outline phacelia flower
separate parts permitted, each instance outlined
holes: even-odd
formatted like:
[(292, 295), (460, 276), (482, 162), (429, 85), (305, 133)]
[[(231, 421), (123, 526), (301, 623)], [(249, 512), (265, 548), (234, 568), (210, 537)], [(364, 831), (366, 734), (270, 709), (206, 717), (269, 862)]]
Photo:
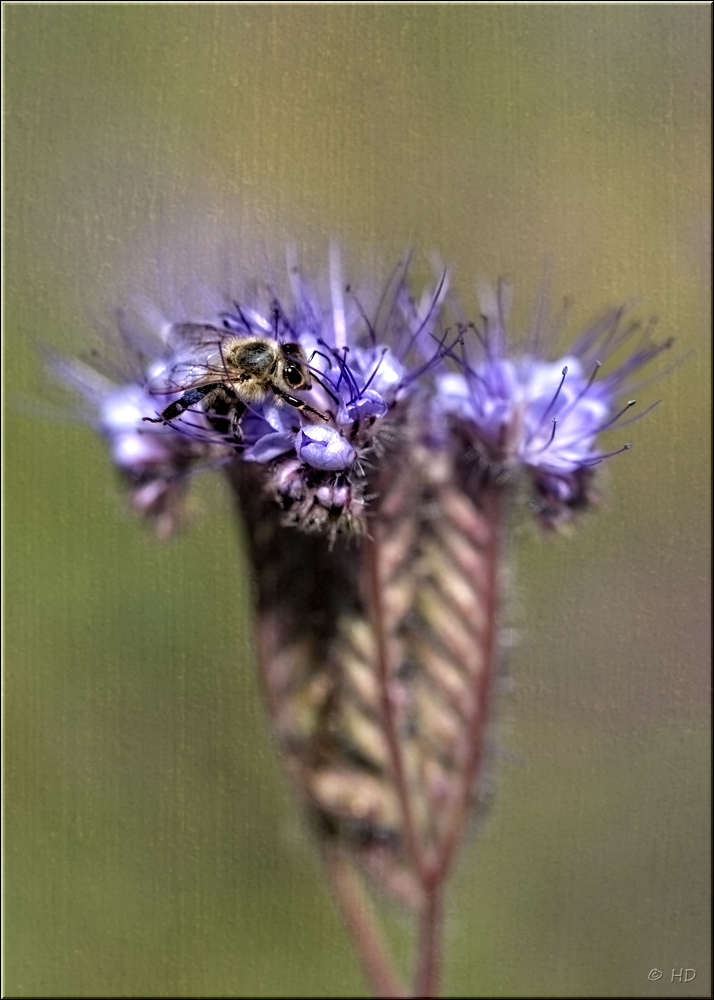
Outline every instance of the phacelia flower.
[[(458, 426), (482, 464), (504, 480), (519, 468), (528, 474), (536, 495), (535, 512), (544, 526), (553, 527), (566, 523), (575, 508), (586, 506), (593, 499), (591, 485), (594, 468), (604, 459), (630, 448), (629, 443), (607, 454), (598, 445), (598, 435), (631, 422), (622, 418), (637, 400), (622, 401), (623, 392), (634, 389), (633, 374), (670, 344), (651, 341), (651, 327), (641, 329), (638, 323), (622, 324), (624, 309), (612, 310), (587, 330), (559, 361), (545, 360), (537, 350), (544, 331), (535, 329), (530, 344), (520, 353), (511, 347), (506, 327), (507, 307), (505, 286), (500, 287), (497, 294), (484, 293), (482, 327), (470, 325), (457, 358), (458, 370), (439, 374), (434, 400), (435, 414)], [(636, 349), (615, 369), (602, 371), (605, 362), (639, 331), (642, 337)], [(474, 341), (478, 349), (474, 358)]]
[[(189, 475), (204, 468), (246, 462), (263, 469), (262, 489), (266, 502), (278, 505), (284, 523), (334, 537), (341, 532), (364, 533), (373, 486), (370, 470), (384, 460), (385, 448), (411, 447), (422, 439), (436, 461), (438, 450), (451, 461), (469, 460), (503, 484), (520, 469), (528, 475), (534, 491), (536, 515), (545, 526), (558, 526), (593, 499), (594, 467), (607, 456), (598, 443), (600, 432), (624, 426), (623, 416), (633, 402), (620, 398), (633, 387), (633, 373), (668, 345), (654, 343), (646, 327), (634, 352), (609, 371), (603, 364), (635, 335), (637, 324), (622, 325), (623, 310), (613, 310), (596, 323), (557, 361), (546, 360), (540, 347), (544, 331), (537, 328), (523, 350), (514, 348), (507, 333), (507, 288), (484, 294), (481, 325), (445, 322), (449, 286), (445, 274), (416, 301), (409, 292), (406, 265), (397, 268), (372, 318), (342, 279), (339, 255), (332, 250), (328, 301), (319, 298), (292, 263), (289, 267), (291, 297), (286, 303), (273, 296), (252, 304), (237, 301), (205, 320), (182, 316), (178, 322), (160, 322), (151, 348), (141, 339), (133, 377), (119, 385), (78, 362), (60, 361), (54, 367), (86, 399), (94, 425), (107, 441), (113, 461), (130, 485), (133, 508), (154, 518), (162, 535), (174, 529)], [(138, 337), (122, 331), (130, 346), (137, 349)]]
[[(546, 527), (559, 527), (593, 499), (594, 470), (604, 459), (629, 447), (620, 441), (606, 452), (599, 436), (628, 424), (635, 373), (669, 345), (652, 341), (647, 325), (628, 354), (639, 325), (623, 321), (624, 309), (609, 311), (555, 361), (545, 356), (542, 320), (521, 348), (507, 334), (508, 289), (484, 294), (480, 324), (465, 323), (443, 276), (416, 301), (407, 287), (406, 266), (397, 269), (373, 314), (343, 284), (338, 256), (332, 251), (328, 299), (321, 299), (290, 265), (291, 298), (235, 302), (207, 317), (183, 316), (159, 323), (154, 347), (123, 331), (136, 359), (130, 378), (107, 378), (82, 363), (58, 359), (53, 367), (81, 396), (129, 490), (132, 506), (166, 536), (177, 526), (190, 476), (205, 468), (221, 468), (242, 516), (256, 602), (256, 647), (276, 742), (305, 804), (341, 902), (379, 996), (436, 996), (441, 901), (460, 843), (487, 796), (486, 761), (493, 689), (500, 652), (501, 585), (508, 498), (520, 477), (532, 486), (535, 516)], [(400, 987), (380, 953), (350, 886), (359, 871), (390, 897), (412, 909), (417, 923), (419, 959), (412, 991)]]
[(449, 331), (441, 331), (443, 303), (447, 288), (445, 277), (417, 303), (408, 295), (405, 267), (400, 270), (386, 293), (375, 320), (369, 320), (358, 299), (343, 287), (338, 254), (331, 255), (330, 304), (323, 304), (293, 266), (289, 271), (293, 301), (285, 304), (273, 297), (263, 308), (237, 302), (205, 323), (184, 321), (167, 326), (162, 333), (166, 347), (162, 357), (147, 373), (141, 391), (152, 399), (141, 421), (147, 428), (166, 426), (221, 454), (227, 460), (257, 463), (265, 468), (264, 487), (266, 496), (281, 507), (286, 522), (333, 535), (364, 530), (365, 472), (384, 429), (417, 395), (425, 393), (422, 377), (442, 360)]

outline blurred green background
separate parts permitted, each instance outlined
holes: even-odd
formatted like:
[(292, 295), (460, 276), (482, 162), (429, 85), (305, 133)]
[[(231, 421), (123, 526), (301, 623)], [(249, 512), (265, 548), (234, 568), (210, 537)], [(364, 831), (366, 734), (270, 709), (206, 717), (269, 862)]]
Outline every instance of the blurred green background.
[[(124, 510), (102, 442), (62, 414), (36, 342), (73, 354), (101, 347), (115, 308), (143, 296), (165, 305), (229, 283), (242, 290), (293, 242), (308, 273), (323, 268), (330, 237), (342, 241), (346, 275), (366, 290), (381, 282), (407, 246), (442, 255), (471, 309), (474, 278), (510, 274), (516, 285), (515, 325), (524, 325), (548, 260), (555, 303), (573, 297), (573, 330), (610, 304), (627, 300), (677, 338), (678, 367), (641, 396), (661, 406), (625, 433), (637, 446), (606, 469), (608, 503), (570, 540), (543, 545), (526, 529), (518, 538), (509, 616), (523, 636), (509, 663), (515, 692), (503, 699), (494, 768), (495, 807), (463, 854), (447, 934), (447, 996), (709, 996), (709, 829), (710, 19), (710, 5), (5, 5), (5, 148), (6, 849), (5, 992), (6, 997), (343, 997), (368, 995), (265, 733), (254, 670), (240, 537), (218, 476), (195, 486), (204, 513), (182, 537), (161, 547)], [(670, 977), (680, 967), (697, 970), (687, 987)]]

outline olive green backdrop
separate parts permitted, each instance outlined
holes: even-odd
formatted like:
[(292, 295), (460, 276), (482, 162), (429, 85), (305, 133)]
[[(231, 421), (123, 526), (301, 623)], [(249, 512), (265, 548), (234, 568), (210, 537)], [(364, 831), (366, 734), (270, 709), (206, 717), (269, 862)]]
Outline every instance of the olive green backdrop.
[[(643, 404), (663, 398), (655, 412), (610, 440), (636, 446), (607, 465), (607, 504), (571, 539), (543, 545), (528, 528), (519, 536), (509, 618), (523, 635), (510, 660), (515, 691), (502, 701), (494, 768), (495, 808), (462, 857), (447, 933), (447, 996), (708, 996), (709, 913), (709, 434), (710, 6), (706, 5), (5, 5), (6, 326), (5, 521), (6, 848), (5, 997), (344, 997), (365, 995), (360, 975), (275, 760), (258, 701), (240, 536), (218, 476), (198, 482), (196, 525), (168, 546), (157, 545), (123, 509), (103, 444), (69, 415), (42, 363), (42, 342), (71, 354), (101, 349), (115, 307), (145, 297), (167, 308), (200, 300), (201, 287), (247, 289), (250, 277), (280, 274), (284, 244), (294, 243), (309, 273), (322, 269), (333, 236), (344, 246), (346, 273), (368, 291), (409, 245), (454, 264), (456, 284), (472, 309), (474, 278), (509, 274), (517, 285), (516, 318), (523, 326), (548, 261), (556, 307), (566, 294), (574, 299), (573, 324), (584, 323), (605, 306), (628, 299), (677, 338), (678, 368), (642, 394)], [(688, 986), (671, 980), (672, 968), (697, 970)]]

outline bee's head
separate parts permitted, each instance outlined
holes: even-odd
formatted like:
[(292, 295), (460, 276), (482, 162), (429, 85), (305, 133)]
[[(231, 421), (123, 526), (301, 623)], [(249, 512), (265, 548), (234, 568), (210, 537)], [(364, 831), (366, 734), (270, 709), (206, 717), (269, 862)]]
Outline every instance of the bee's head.
[(304, 351), (298, 343), (285, 343), (281, 345), (284, 358), (282, 374), (285, 381), (294, 389), (311, 389), (312, 382)]

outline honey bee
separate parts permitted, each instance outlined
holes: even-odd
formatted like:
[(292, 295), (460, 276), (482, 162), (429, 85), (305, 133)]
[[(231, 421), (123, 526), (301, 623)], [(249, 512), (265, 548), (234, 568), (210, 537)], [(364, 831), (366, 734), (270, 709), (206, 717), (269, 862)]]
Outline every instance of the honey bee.
[(166, 375), (162, 375), (162, 393), (182, 392), (181, 396), (158, 413), (157, 417), (144, 417), (144, 421), (168, 424), (193, 406), (200, 404), (214, 429), (220, 433), (240, 440), (240, 420), (248, 404), (262, 401), (272, 392), (278, 399), (327, 421), (329, 417), (298, 398), (292, 393), (312, 389), (312, 378), (304, 351), (298, 343), (286, 343), (261, 335), (239, 336), (205, 324), (182, 323), (172, 326), (166, 344), (176, 359)]

